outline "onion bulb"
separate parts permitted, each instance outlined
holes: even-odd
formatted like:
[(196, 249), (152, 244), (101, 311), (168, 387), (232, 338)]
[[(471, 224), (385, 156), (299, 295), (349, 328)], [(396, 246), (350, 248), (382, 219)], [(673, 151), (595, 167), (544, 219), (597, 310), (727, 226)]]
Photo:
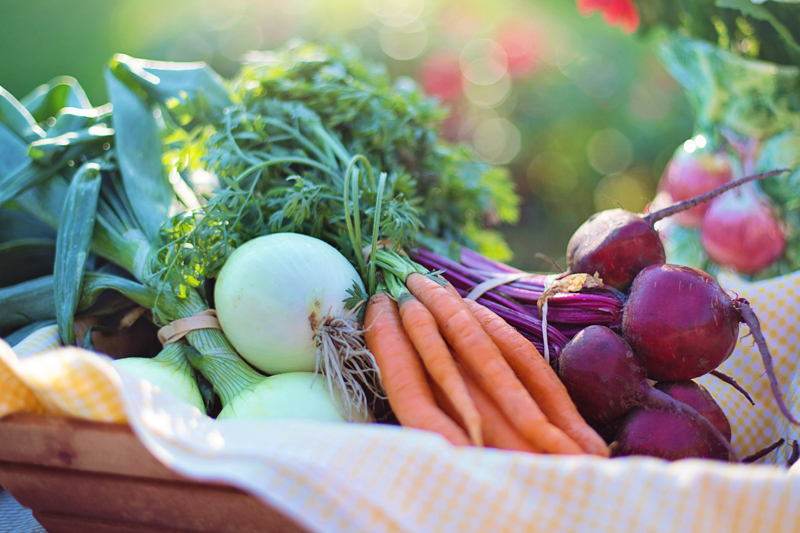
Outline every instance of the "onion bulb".
[(197, 407), (201, 412), (206, 413), (205, 406), (191, 366), (186, 357), (185, 350), (191, 349), (185, 343), (171, 343), (166, 346), (155, 358), (130, 357), (113, 361), (113, 365), (119, 370), (138, 378), (146, 380), (156, 387)]
[(267, 377), (257, 383), (242, 390), (224, 407), (217, 418), (262, 419), (279, 419), (288, 418), (327, 421), (346, 421), (324, 380), (312, 372), (290, 372)]
[(366, 396), (361, 386), (365, 369), (378, 375), (373, 356), (365, 346), (362, 327), (344, 304), (351, 289), (364, 293), (364, 286), (355, 269), (340, 252), (321, 240), (295, 233), (277, 233), (256, 238), (246, 243), (233, 252), (220, 271), (214, 291), (217, 314), (223, 331), (239, 354), (254, 367), (268, 374), (320, 371), (324, 374), (330, 389), (339, 392), (345, 400), (345, 411), (366, 411)]

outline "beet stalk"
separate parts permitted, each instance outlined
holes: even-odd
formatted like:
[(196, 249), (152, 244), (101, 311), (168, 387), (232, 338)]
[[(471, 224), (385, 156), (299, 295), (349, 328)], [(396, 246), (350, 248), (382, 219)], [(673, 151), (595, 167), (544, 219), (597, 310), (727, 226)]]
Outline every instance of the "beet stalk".
[(731, 189), (748, 182), (778, 175), (787, 170), (776, 170), (749, 176), (725, 184), (711, 191), (642, 216), (622, 209), (605, 210), (595, 214), (576, 230), (567, 245), (567, 260), (570, 273), (584, 273), (592, 275), (597, 272), (605, 284), (623, 291), (627, 290), (638, 273), (647, 266), (666, 263), (666, 255), (662, 242), (653, 225), (659, 220), (702, 204)]

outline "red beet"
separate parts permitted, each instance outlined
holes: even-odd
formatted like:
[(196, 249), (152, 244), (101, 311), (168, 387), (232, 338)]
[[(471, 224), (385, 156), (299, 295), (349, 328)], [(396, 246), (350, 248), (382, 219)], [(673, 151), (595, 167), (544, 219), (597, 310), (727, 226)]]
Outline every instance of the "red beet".
[(589, 326), (577, 334), (562, 351), (558, 360), (558, 374), (581, 415), (594, 424), (611, 423), (637, 406), (646, 407), (647, 411), (658, 409), (660, 412), (681, 414), (691, 422), (689, 428), (699, 428), (696, 435), (687, 436), (688, 441), (712, 441), (707, 446), (712, 450), (722, 447), (735, 458), (729, 443), (710, 422), (691, 407), (652, 387), (647, 380), (643, 363), (619, 335), (604, 326)]
[[(661, 179), (660, 188), (669, 194), (674, 202), (680, 202), (712, 190), (733, 180), (733, 159), (726, 151), (701, 151), (687, 152), (682, 146), (677, 151), (667, 166)], [(699, 227), (709, 204), (702, 204), (675, 215), (675, 221), (680, 225), (686, 227)]]
[(712, 423), (730, 443), (732, 436), (730, 423), (727, 417), (711, 394), (706, 388), (694, 381), (690, 380), (675, 382), (660, 382), (655, 384), (655, 388), (667, 394), (673, 398), (693, 408)]
[(759, 349), (777, 405), (786, 418), (793, 423), (798, 424), (785, 405), (774, 371), (771, 356), (761, 331), (759, 322), (747, 301), (742, 298), (731, 299), (711, 276), (700, 270), (680, 265), (654, 265), (643, 269), (633, 282), (623, 313), (621, 332), (633, 351), (643, 359), (648, 378), (658, 381), (681, 381), (701, 376), (713, 370), (730, 356), (738, 339), (739, 322), (746, 323)]
[(712, 191), (646, 215), (639, 215), (620, 209), (607, 210), (594, 215), (578, 228), (569, 241), (567, 248), (567, 260), (570, 273), (599, 274), (605, 284), (623, 291), (629, 288), (635, 276), (644, 268), (651, 265), (664, 264), (666, 259), (663, 245), (653, 225), (658, 221), (706, 202), (728, 190), (747, 182), (776, 175), (785, 171), (781, 170), (746, 177), (726, 184)]
[(681, 412), (660, 407), (652, 408), (639, 407), (634, 409), (623, 419), (615, 439), (610, 448), (612, 457), (642, 455), (658, 457), (668, 460), (675, 460), (689, 458), (700, 458), (728, 460), (730, 452), (718, 443), (717, 437), (703, 424)]
[(765, 198), (760, 197), (754, 185), (750, 184), (736, 190), (727, 192), (712, 202), (701, 225), (701, 240), (704, 248), (710, 259), (720, 265), (732, 268), (743, 274), (752, 274), (767, 267), (782, 256), (786, 245), (786, 238), (782, 227)]
[(641, 216), (622, 209), (613, 209), (599, 212), (593, 215), (582, 225), (578, 228), (569, 241), (567, 249), (567, 260), (570, 272), (577, 273), (599, 274), (605, 284), (621, 290), (627, 290), (635, 276), (646, 266), (665, 263), (666, 259), (665, 251), (657, 232), (649, 221)]
[(715, 280), (705, 272), (690, 267), (675, 265), (654, 265), (643, 269), (634, 281), (623, 313), (622, 334), (633, 349), (644, 360), (648, 378), (658, 381), (681, 381), (701, 376), (714, 369), (730, 356), (737, 342), (740, 318), (730, 298)]

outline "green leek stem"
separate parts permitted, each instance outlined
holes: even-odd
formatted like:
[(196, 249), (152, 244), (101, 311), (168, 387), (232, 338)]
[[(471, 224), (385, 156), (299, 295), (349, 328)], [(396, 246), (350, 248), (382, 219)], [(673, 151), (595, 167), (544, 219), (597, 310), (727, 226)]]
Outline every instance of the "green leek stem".
[[(199, 355), (189, 355), (189, 362), (209, 380), (225, 406), (244, 390), (262, 381), (266, 377), (253, 369), (238, 355), (225, 336), (223, 332), (215, 329), (201, 329), (189, 332), (187, 338), (190, 344), (198, 351)], [(178, 304), (180, 318), (190, 317), (208, 308), (195, 291), (190, 291), (189, 296)]]

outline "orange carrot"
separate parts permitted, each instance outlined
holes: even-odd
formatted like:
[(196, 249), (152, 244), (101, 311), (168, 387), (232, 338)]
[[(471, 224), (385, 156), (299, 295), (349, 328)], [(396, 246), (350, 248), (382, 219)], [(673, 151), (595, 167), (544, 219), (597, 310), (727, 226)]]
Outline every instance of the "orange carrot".
[(466, 303), (483, 328), (490, 336), (522, 383), (551, 422), (565, 432), (587, 452), (595, 455), (608, 456), (608, 447), (603, 439), (589, 426), (578, 412), (566, 389), (550, 366), (531, 343), (503, 319), (477, 302), (466, 299)]
[(451, 352), (441, 335), (435, 320), (427, 308), (412, 295), (406, 292), (398, 300), (400, 314), (404, 328), (421, 358), (428, 373), (434, 382), (438, 385), (451, 401), (472, 441), (477, 446), (483, 446), (483, 439), (481, 433), (481, 417), (468, 391)]
[[(461, 373), (470, 394), (481, 416), (483, 437), (485, 445), (493, 448), (534, 453), (541, 453), (540, 449), (531, 443), (517, 431), (505, 415), (489, 397), (464, 370), (460, 368)], [(431, 382), (435, 398), (444, 411), (458, 422), (463, 425), (460, 415), (442, 389), (435, 382)]]
[(384, 293), (378, 293), (371, 297), (367, 305), (365, 315), (365, 339), (368, 347), (374, 355), (381, 373), (382, 383), (393, 411), (402, 425), (438, 433), (455, 445), (470, 445), (470, 440), (464, 431), (436, 405), (432, 392), (419, 356), (404, 330), (396, 303)]
[(584, 453), (581, 447), (561, 430), (550, 423), (504, 359), (500, 351), (478, 322), (462, 298), (454, 294), (435, 281), (420, 274), (411, 274), (406, 281), (407, 287), (430, 311), (438, 324), (443, 336), (475, 378), (479, 385), (496, 403), (522, 435), (547, 453), (579, 454)]

